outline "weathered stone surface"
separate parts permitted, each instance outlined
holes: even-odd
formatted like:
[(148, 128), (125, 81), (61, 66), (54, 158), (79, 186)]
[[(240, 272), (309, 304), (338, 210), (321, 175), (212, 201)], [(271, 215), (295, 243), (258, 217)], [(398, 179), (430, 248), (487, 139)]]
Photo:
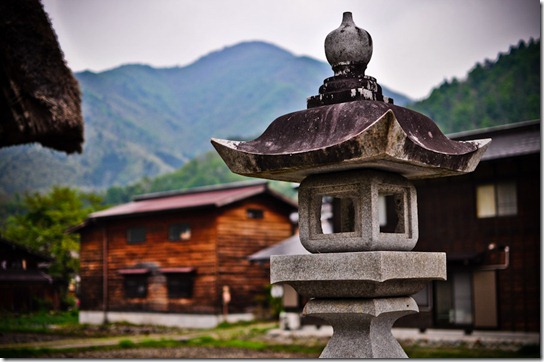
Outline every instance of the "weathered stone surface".
[(372, 56), (373, 48), (372, 39), (369, 33), (355, 25), (351, 12), (344, 12), (342, 22), (340, 26), (328, 34), (325, 40), (325, 54), (328, 61), (331, 64), (336, 75), (357, 72), (355, 73), (363, 74)]
[(308, 97), (307, 102), (307, 108), (315, 107), (358, 100), (368, 100), (379, 101), (394, 104), (393, 99), (383, 96), (382, 89), (375, 78), (365, 75), (365, 71), (372, 55), (372, 39), (369, 33), (355, 25), (350, 12), (345, 12), (340, 27), (329, 33), (325, 41), (325, 54), (335, 74), (333, 77), (327, 78), (319, 89), (319, 95)]
[(212, 139), (212, 143), (232, 172), (247, 176), (294, 182), (300, 182), (309, 175), (363, 168), (383, 170), (398, 173), (409, 179), (449, 176), (471, 172), (476, 166), (491, 140), (461, 141), (453, 141), (444, 136), (432, 120), (421, 114), (402, 107), (375, 101), (355, 101), (313, 108), (284, 115), (276, 119), (259, 138), (248, 142)]
[(446, 280), (446, 253), (411, 252), (377, 251), (371, 252), (339, 253), (301, 255), (277, 255), (271, 257), (271, 284), (284, 283), (291, 285), (299, 294), (309, 297), (322, 298), (366, 298), (404, 296), (416, 293), (424, 287), (429, 280)]
[[(300, 185), (299, 189), (300, 239), (303, 246), (312, 253), (321, 253), (383, 250), (398, 251), (408, 251), (413, 249), (418, 239), (417, 199), (415, 187), (410, 182), (400, 175), (380, 171), (368, 170), (355, 170), (343, 172), (309, 176)], [(326, 234), (322, 231), (320, 210), (323, 196), (331, 196), (338, 199), (349, 200), (350, 208), (348, 215), (340, 215), (344, 222), (353, 224), (351, 231)], [(396, 195), (398, 223), (395, 232), (380, 232), (379, 215), (379, 195)]]
[(394, 322), (400, 317), (420, 311), (416, 303), (411, 297), (403, 297), (399, 298), (361, 299), (356, 300), (314, 299), (308, 302), (303, 311), (303, 315), (320, 318), (332, 325), (334, 333), (319, 358), (407, 358), (406, 354), (396, 339), (392, 336), (391, 329)]

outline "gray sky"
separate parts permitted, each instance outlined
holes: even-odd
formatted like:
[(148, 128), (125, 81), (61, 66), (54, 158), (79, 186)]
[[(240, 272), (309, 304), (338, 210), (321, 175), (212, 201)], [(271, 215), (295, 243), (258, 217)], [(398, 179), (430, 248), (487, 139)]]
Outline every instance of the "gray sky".
[(462, 78), (478, 62), (496, 59), (498, 52), (506, 52), (521, 39), (540, 38), (541, 26), (541, 10), (539, 0), (95, 0), (42, 0), (50, 17), (69, 66), (74, 71), (86, 70), (101, 71), (128, 63), (141, 63), (159, 67), (183, 66), (191, 63), (207, 53), (247, 40), (261, 40), (273, 43), (298, 55), (306, 55), (325, 61), (323, 46), (326, 35), (339, 26), (344, 11), (351, 11), (356, 25), (368, 31), (373, 36), (374, 52), (366, 74), (377, 78), (379, 83), (413, 98), (424, 98), (445, 79)]

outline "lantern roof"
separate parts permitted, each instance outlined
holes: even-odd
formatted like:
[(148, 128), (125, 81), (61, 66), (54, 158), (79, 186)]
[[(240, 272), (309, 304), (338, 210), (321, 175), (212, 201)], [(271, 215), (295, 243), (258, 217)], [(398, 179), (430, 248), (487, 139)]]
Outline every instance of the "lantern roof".
[(328, 35), (325, 42), (325, 53), (336, 75), (325, 80), (319, 91), (320, 95), (308, 97), (308, 109), (283, 115), (274, 120), (261, 136), (251, 141), (244, 142), (211, 138), (211, 142), (225, 162), (233, 172), (246, 176), (293, 182), (300, 182), (309, 175), (356, 169), (376, 169), (398, 173), (409, 179), (416, 179), (456, 175), (473, 171), (487, 148), (491, 140), (455, 141), (448, 139), (431, 119), (417, 112), (393, 104), (393, 100), (382, 95), (381, 88), (375, 79), (364, 74), (372, 53), (372, 39), (366, 31), (355, 26), (351, 13), (344, 13), (342, 24)]

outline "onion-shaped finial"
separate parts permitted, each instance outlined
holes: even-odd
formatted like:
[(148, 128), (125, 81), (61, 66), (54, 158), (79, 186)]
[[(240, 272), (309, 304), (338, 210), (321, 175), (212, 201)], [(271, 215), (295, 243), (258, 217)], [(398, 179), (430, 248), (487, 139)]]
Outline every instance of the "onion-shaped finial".
[(353, 20), (351, 12), (344, 12), (342, 22), (340, 26), (328, 34), (325, 40), (325, 51), (326, 57), (336, 75), (351, 73), (364, 74), (372, 55), (373, 48), (371, 36), (367, 31), (356, 26)]

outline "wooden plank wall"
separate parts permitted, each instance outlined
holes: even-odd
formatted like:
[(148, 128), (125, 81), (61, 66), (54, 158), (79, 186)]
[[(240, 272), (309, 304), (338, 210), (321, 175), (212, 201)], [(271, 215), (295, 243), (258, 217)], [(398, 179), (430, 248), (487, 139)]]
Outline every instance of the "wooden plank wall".
[[(266, 295), (265, 289), (270, 283), (268, 267), (248, 262), (247, 257), (252, 254), (286, 239), (294, 233), (289, 218), (289, 210), (272, 198), (261, 195), (236, 204), (225, 209), (218, 218), (218, 248), (219, 274), (218, 287), (225, 285), (229, 286), (232, 300), (229, 304), (229, 312), (251, 312)], [(263, 219), (248, 219), (246, 212), (247, 208), (263, 209)]]
[[(248, 261), (247, 256), (293, 235), (289, 215), (291, 209), (269, 196), (259, 196), (226, 207), (219, 210), (211, 208), (148, 216), (111, 220), (98, 227), (89, 227), (82, 232), (81, 255), (81, 308), (89, 310), (100, 310), (104, 309), (102, 289), (102, 239), (107, 238), (108, 252), (108, 288), (107, 309), (119, 311), (164, 311), (186, 313), (222, 313), (221, 289), (223, 285), (230, 285), (232, 297), (230, 312), (248, 312), (254, 308), (256, 299), (263, 296), (265, 286), (269, 284), (269, 270)], [(145, 298), (125, 298), (123, 284), (124, 278), (118, 270), (135, 267), (140, 263), (151, 263), (160, 268), (183, 267), (194, 267), (196, 271), (192, 298), (168, 298), (165, 275), (153, 274), (148, 277), (148, 292)], [(186, 223), (191, 225), (191, 239), (186, 241), (168, 241), (168, 227), (175, 223)], [(128, 227), (147, 227), (147, 238), (144, 243), (128, 244), (126, 234)], [(248, 219), (246, 212), (247, 208), (263, 209), (264, 219)]]
[[(152, 215), (147, 217), (128, 219), (116, 222), (112, 222), (108, 228), (108, 239), (109, 247), (108, 256), (110, 289), (109, 304), (112, 310), (143, 310), (181, 312), (211, 313), (215, 312), (214, 305), (210, 301), (214, 299), (216, 266), (215, 245), (215, 226), (213, 214), (213, 210), (200, 210), (198, 211), (186, 211), (173, 214)], [(168, 298), (166, 291), (165, 279), (154, 277), (149, 278), (147, 297), (126, 299), (123, 293), (123, 276), (119, 274), (119, 270), (136, 266), (140, 263), (153, 263), (159, 268), (184, 267), (192, 267), (196, 268), (196, 274), (192, 298)], [(185, 223), (191, 226), (191, 240), (173, 241), (168, 240), (168, 231), (170, 224)], [(126, 237), (126, 228), (146, 226), (147, 232), (147, 238), (145, 242), (136, 244), (128, 244)]]
[[(215, 313), (215, 304), (209, 301), (215, 300), (215, 277), (216, 271), (214, 210), (193, 211), (114, 220), (104, 223), (105, 233), (98, 227), (82, 232), (81, 259), (81, 281), (82, 309), (102, 309), (102, 238), (107, 237), (108, 253), (108, 310), (139, 310), (208, 313)], [(146, 298), (124, 298), (123, 277), (118, 270), (136, 267), (140, 263), (150, 263), (159, 268), (184, 267), (195, 267), (196, 273), (192, 298), (168, 298), (165, 278), (161, 275), (151, 275), (148, 279), (148, 292)], [(168, 227), (175, 223), (188, 223), (191, 227), (191, 239), (183, 241), (168, 241)], [(127, 244), (126, 230), (132, 227), (147, 227), (147, 238), (145, 242), (136, 244)]]

